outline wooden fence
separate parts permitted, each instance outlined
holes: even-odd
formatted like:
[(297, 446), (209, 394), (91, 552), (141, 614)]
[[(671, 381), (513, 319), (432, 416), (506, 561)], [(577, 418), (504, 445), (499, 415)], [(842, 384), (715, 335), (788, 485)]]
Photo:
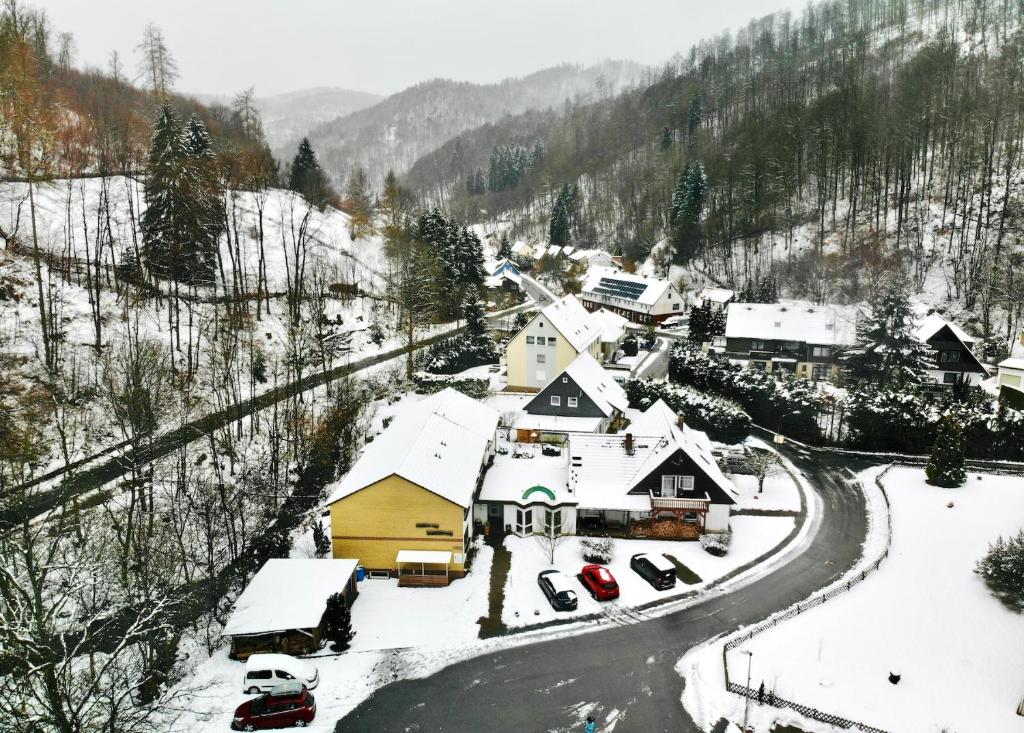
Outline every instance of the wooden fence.
[(876, 558), (856, 574), (826, 591), (794, 605), (785, 611), (756, 626), (733, 637), (723, 646), (723, 663), (725, 674), (725, 686), (728, 691), (780, 709), (791, 709), (813, 720), (843, 728), (855, 728), (868, 733), (888, 733), (885, 730), (829, 713), (804, 704), (779, 697), (770, 692), (762, 694), (760, 689), (753, 689), (741, 684), (730, 681), (728, 663), (728, 651), (773, 628), (779, 624), (824, 603), (833, 598), (849, 591), (877, 570), (889, 554), (892, 534), (892, 524), (889, 500), (881, 481), (883, 476), (897, 463), (893, 462), (875, 477), (875, 482), (881, 492), (886, 504), (886, 544)]

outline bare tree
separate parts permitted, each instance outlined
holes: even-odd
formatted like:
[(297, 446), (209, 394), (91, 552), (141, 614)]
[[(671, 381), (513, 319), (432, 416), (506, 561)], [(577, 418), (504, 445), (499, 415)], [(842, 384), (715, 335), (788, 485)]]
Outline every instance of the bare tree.
[(768, 450), (758, 449), (754, 449), (744, 458), (743, 463), (746, 468), (755, 476), (758, 482), (758, 493), (763, 493), (764, 482), (768, 477), (776, 474), (782, 471), (782, 464), (777, 454)]
[(137, 46), (140, 56), (139, 68), (148, 88), (158, 97), (162, 99), (167, 97), (170, 93), (178, 76), (177, 64), (168, 48), (161, 30), (152, 23), (145, 28), (142, 42)]
[(387, 276), (386, 290), (382, 298), (396, 309), (400, 335), (406, 351), (406, 378), (411, 380), (414, 369), (414, 348), (418, 334), (429, 324), (433, 322), (438, 304), (436, 293), (436, 285), (439, 275), (439, 269), (435, 255), (427, 245), (410, 238), (392, 260), (392, 267)]
[(555, 522), (547, 522), (544, 530), (537, 532), (534, 536), (535, 540), (541, 548), (547, 558), (549, 564), (553, 565), (558, 547), (564, 542), (565, 536), (556, 531)]

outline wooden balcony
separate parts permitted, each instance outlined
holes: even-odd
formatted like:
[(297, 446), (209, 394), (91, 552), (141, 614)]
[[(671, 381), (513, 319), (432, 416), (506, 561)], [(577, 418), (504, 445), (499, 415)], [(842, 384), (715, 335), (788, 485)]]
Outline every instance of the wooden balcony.
[(652, 492), (650, 496), (652, 511), (663, 510), (671, 510), (678, 511), (682, 510), (706, 512), (711, 504), (706, 494), (704, 498), (687, 498), (665, 497), (655, 496)]

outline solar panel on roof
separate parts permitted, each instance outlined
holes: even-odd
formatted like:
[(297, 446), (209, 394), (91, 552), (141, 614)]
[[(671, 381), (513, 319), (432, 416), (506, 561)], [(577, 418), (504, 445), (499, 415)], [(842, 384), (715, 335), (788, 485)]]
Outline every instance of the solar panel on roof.
[(593, 288), (593, 292), (633, 300), (637, 300), (644, 292), (648, 288), (648, 283), (622, 280), (608, 277), (601, 277), (597, 286)]

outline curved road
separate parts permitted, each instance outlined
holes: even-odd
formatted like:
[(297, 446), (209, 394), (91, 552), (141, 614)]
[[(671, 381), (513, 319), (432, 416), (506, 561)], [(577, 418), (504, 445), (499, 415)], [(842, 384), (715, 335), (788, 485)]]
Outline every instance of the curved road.
[(853, 473), (872, 464), (862, 459), (786, 447), (783, 451), (816, 489), (820, 499), (821, 514), (815, 534), (805, 550), (776, 571), (735, 592), (716, 597), (676, 613), (630, 625), (500, 651), (452, 665), (425, 679), (397, 682), (382, 688), (337, 724), (336, 732), (435, 731), (581, 731), (578, 704), (596, 702), (601, 706), (595, 717), (602, 721), (613, 710), (621, 711), (614, 732), (699, 731), (681, 707), (682, 680), (673, 669), (679, 658), (692, 647), (712, 637), (758, 621), (805, 598), (840, 576), (857, 562), (867, 529), (865, 502), (861, 490), (849, 483)]

